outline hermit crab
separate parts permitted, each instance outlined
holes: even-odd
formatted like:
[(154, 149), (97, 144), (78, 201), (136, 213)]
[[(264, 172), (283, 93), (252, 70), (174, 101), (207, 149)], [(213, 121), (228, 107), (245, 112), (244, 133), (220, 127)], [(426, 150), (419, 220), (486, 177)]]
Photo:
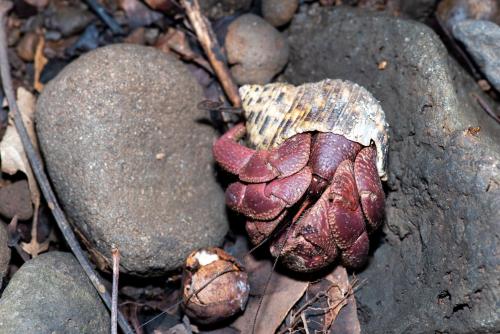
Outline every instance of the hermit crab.
[(296, 87), (290, 84), (278, 83), (263, 85), (247, 85), (240, 88), (245, 122), (234, 126), (215, 142), (213, 149), (214, 158), (222, 168), (238, 177), (238, 181), (229, 185), (226, 191), (226, 202), (229, 207), (247, 217), (246, 229), (253, 243), (258, 244), (270, 239), (270, 250), (272, 255), (280, 258), (283, 264), (293, 270), (304, 272), (316, 271), (329, 265), (339, 258), (346, 267), (358, 268), (364, 264), (367, 258), (369, 247), (368, 235), (380, 227), (384, 219), (384, 194), (380, 180), (386, 178), (385, 164), (387, 151), (388, 129), (383, 110), (373, 96), (363, 87), (348, 81), (327, 79), (316, 83), (308, 83)]

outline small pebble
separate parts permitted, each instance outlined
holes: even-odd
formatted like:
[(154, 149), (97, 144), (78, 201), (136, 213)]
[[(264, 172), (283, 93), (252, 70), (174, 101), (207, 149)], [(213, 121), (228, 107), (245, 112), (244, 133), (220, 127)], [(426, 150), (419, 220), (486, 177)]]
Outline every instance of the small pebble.
[(299, 4), (299, 0), (262, 0), (261, 8), (264, 19), (274, 26), (279, 27), (284, 25), (291, 21), (297, 9)]
[(444, 0), (439, 3), (436, 13), (437, 16), (449, 31), (451, 31), (456, 23), (469, 19), (488, 20), (500, 23), (500, 7), (497, 0)]
[(245, 12), (249, 10), (252, 4), (252, 0), (204, 0), (199, 2), (202, 13), (210, 19), (213, 20), (221, 19), (221, 18), (233, 15), (239, 12)]
[(452, 30), (454, 37), (464, 44), (467, 50), (491, 84), (494, 86), (497, 91), (500, 91), (500, 26), (490, 21), (472, 20), (460, 21), (454, 25)]
[(90, 23), (94, 19), (94, 15), (90, 12), (86, 10), (80, 8), (74, 7), (64, 7), (64, 8), (56, 10), (53, 14), (46, 18), (45, 23), (46, 28), (54, 30), (58, 30), (64, 36), (70, 36), (78, 33), (84, 30)]
[(260, 17), (252, 14), (246, 14), (241, 16), (230, 24), (228, 28), (228, 32), (225, 39), (225, 45), (228, 57), (228, 62), (232, 65), (231, 72), (237, 83), (241, 85), (246, 84), (262, 84), (269, 83), (273, 77), (281, 71), (288, 61), (289, 49), (286, 39), (281, 35), (282, 34), (266, 21)]
[(379, 62), (378, 67), (379, 70), (384, 70), (387, 66), (388, 62), (386, 60), (382, 60), (384, 61)]
[(19, 40), (21, 35), (21, 32), (19, 28), (10, 28), (7, 33), (7, 43), (9, 47), (11, 47), (15, 45)]
[(147, 30), (146, 28), (144, 35), (145, 41), (147, 45), (154, 45), (156, 42), (158, 38), (159, 34), (159, 29), (155, 28), (148, 28)]

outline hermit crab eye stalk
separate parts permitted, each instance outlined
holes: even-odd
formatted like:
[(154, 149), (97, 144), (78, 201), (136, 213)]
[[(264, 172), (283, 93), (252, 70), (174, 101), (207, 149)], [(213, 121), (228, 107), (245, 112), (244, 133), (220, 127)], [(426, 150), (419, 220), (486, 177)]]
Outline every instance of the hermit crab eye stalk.
[[(296, 86), (280, 83), (242, 86), (240, 90), (246, 123), (237, 125), (224, 134), (215, 144), (213, 150), (215, 159), (225, 170), (238, 176), (239, 180), (226, 189), (226, 203), (232, 209), (248, 217), (246, 228), (253, 243), (260, 243), (271, 235), (278, 225), (283, 224), (288, 226), (271, 241), (271, 254), (279, 257), (286, 266), (294, 270), (305, 272), (321, 269), (340, 258), (345, 266), (359, 268), (366, 261), (369, 245), (368, 235), (380, 227), (384, 219), (384, 195), (381, 182), (387, 175), (385, 170), (388, 138), (388, 125), (379, 103), (366, 89), (352, 82), (328, 79), (320, 82)], [(246, 134), (247, 147), (238, 143)]]

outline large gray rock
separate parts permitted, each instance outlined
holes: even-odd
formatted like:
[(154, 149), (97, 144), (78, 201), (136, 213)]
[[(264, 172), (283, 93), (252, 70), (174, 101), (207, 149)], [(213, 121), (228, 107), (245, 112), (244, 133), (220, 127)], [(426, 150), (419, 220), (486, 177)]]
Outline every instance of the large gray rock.
[(482, 71), (497, 91), (500, 91), (500, 26), (492, 22), (479, 20), (466, 20), (456, 23), (453, 27), (453, 34), (455, 38), (462, 42), (475, 61), (480, 67)]
[(181, 266), (185, 257), (194, 249), (220, 244), (227, 231), (223, 193), (214, 177), (211, 147), (216, 135), (210, 126), (198, 121), (206, 116), (196, 107), (203, 98), (201, 89), (184, 64), (172, 57), (149, 47), (122, 44), (109, 46), (88, 53), (69, 65), (47, 85), (37, 104), (37, 130), (49, 173), (59, 197), (70, 218), (109, 264), (111, 247), (114, 243), (120, 250), (122, 270), (131, 274), (154, 275), (163, 273)]
[[(360, 275), (361, 280), (367, 279), (366, 285), (356, 293), (364, 333), (490, 333), (500, 330), (500, 317), (497, 303), (500, 297), (499, 284), (498, 248), (500, 193), (500, 128), (470, 97), (471, 93), (481, 94), (476, 85), (450, 57), (438, 37), (427, 27), (414, 22), (339, 8), (331, 10), (302, 11), (292, 22), (289, 32), (291, 55), (284, 79), (295, 84), (327, 78), (348, 79), (367, 87), (381, 103), (390, 125), (389, 179), (387, 183), (387, 217), (385, 227), (370, 264)], [(383, 61), (387, 61), (386, 69), (380, 71), (377, 67)]]
[(50, 252), (41, 255), (25, 263), (16, 273), (5, 290), (0, 300), (0, 333), (72, 334), (90, 334), (109, 333), (110, 327), (110, 320), (109, 313), (91, 283), (74, 257), (70, 253), (56, 252)]

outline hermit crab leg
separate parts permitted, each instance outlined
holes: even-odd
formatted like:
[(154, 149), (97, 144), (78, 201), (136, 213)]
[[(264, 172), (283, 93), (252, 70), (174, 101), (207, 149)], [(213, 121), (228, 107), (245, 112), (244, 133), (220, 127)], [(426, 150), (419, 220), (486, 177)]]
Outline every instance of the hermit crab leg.
[(374, 147), (367, 147), (362, 149), (356, 158), (354, 165), (354, 172), (357, 186), (364, 214), (367, 219), (370, 230), (373, 231), (380, 227), (383, 222), (384, 218), (385, 197), (380, 179), (376, 167), (376, 151)]
[(337, 256), (338, 252), (337, 246), (331, 236), (330, 227), (328, 217), (328, 203), (327, 196), (324, 195), (296, 221), (292, 221), (290, 226), (282, 232), (277, 239), (272, 242), (270, 250), (273, 257), (280, 257), (282, 262), (295, 271), (304, 272), (314, 271), (324, 267), (332, 263)]
[(345, 249), (350, 247), (365, 230), (365, 226), (364, 219), (361, 208), (359, 204), (359, 198), (354, 173), (353, 163), (349, 160), (344, 160), (339, 166), (336, 171), (331, 185), (326, 191), (329, 203), (328, 210), (328, 216), (331, 228), (333, 238), (340, 249)]
[(230, 184), (226, 191), (226, 203), (232, 209), (256, 220), (269, 220), (273, 219), (281, 213), (284, 209), (293, 205), (303, 196), (310, 184), (311, 180), (311, 169), (306, 166), (296, 174), (280, 179), (276, 179), (269, 183), (246, 184), (241, 182), (237, 182)]
[(311, 151), (311, 155), (309, 163), (313, 170), (313, 180), (310, 191), (314, 195), (320, 195), (330, 183), (337, 168), (342, 161), (347, 160), (353, 161), (362, 147), (360, 144), (347, 139), (343, 136), (331, 133), (318, 133), (315, 137)]
[(288, 139), (278, 147), (269, 151), (265, 150), (253, 150), (238, 143), (238, 142), (245, 134), (245, 127), (242, 123), (237, 125), (228, 131), (219, 139), (215, 143), (213, 149), (214, 158), (224, 169), (231, 173), (238, 175), (239, 179), (244, 182), (255, 183), (267, 182), (277, 178), (284, 178), (292, 175), (303, 169), (309, 159), (311, 142), (311, 138), (310, 134), (298, 134)]

